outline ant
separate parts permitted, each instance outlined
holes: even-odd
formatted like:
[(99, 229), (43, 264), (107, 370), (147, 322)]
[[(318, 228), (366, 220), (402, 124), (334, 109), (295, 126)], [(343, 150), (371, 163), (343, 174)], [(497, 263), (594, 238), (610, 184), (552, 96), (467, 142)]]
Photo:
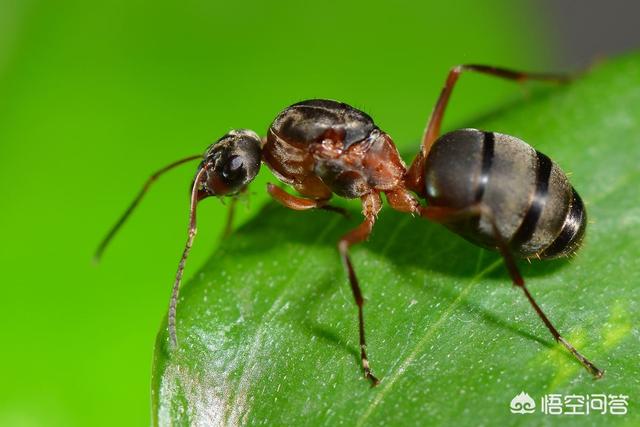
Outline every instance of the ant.
[(320, 99), (308, 100), (291, 105), (276, 117), (264, 138), (250, 130), (232, 130), (208, 148), (203, 156), (190, 156), (168, 165), (151, 176), (133, 202), (102, 242), (96, 254), (98, 260), (106, 246), (140, 201), (153, 181), (167, 171), (192, 160), (201, 160), (192, 184), (188, 236), (173, 285), (168, 317), (168, 326), (171, 344), (177, 347), (176, 316), (179, 290), (186, 262), (196, 234), (196, 207), (199, 201), (211, 196), (229, 196), (235, 199), (257, 175), (263, 161), (280, 181), (294, 188), (302, 197), (293, 195), (270, 183), (266, 190), (279, 203), (292, 210), (324, 209), (345, 213), (328, 203), (333, 194), (350, 199), (360, 198), (364, 220), (358, 227), (343, 235), (337, 245), (358, 309), (361, 364), (366, 378), (375, 386), (380, 382), (372, 372), (367, 355), (363, 310), (364, 298), (348, 251), (351, 246), (366, 240), (370, 235), (382, 206), (381, 192), (393, 209), (421, 217), (441, 224), (477, 245), (500, 252), (514, 286), (520, 288), (555, 340), (563, 345), (596, 379), (605, 374), (563, 338), (529, 292), (514, 257), (548, 259), (573, 255), (582, 243), (587, 221), (585, 208), (580, 197), (557, 164), (518, 138), (503, 134), (472, 129), (455, 130), (440, 136), (441, 121), (455, 85), (463, 70), (515, 81), (536, 80), (560, 83), (570, 81), (566, 76), (524, 72), (482, 65), (460, 65), (451, 69), (426, 127), (420, 150), (408, 170), (389, 135), (377, 127), (369, 115), (344, 103)]

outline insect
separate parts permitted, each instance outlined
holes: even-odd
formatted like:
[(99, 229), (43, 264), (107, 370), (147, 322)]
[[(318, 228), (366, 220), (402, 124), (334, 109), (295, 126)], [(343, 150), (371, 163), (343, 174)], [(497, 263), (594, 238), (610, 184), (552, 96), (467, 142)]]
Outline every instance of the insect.
[(96, 257), (100, 257), (106, 246), (140, 201), (153, 181), (170, 169), (193, 160), (201, 160), (191, 187), (190, 217), (187, 241), (179, 263), (172, 291), (168, 317), (168, 326), (171, 344), (177, 346), (176, 317), (178, 294), (186, 261), (196, 234), (196, 206), (202, 199), (213, 196), (230, 196), (234, 202), (258, 173), (261, 163), (265, 163), (281, 182), (294, 188), (302, 196), (295, 196), (272, 184), (268, 184), (267, 191), (279, 203), (293, 210), (323, 209), (341, 211), (328, 203), (333, 195), (361, 200), (364, 219), (360, 225), (342, 236), (337, 245), (351, 288), (358, 311), (361, 364), (366, 378), (374, 385), (380, 383), (372, 371), (367, 354), (362, 292), (349, 252), (350, 247), (367, 239), (371, 233), (382, 205), (381, 193), (393, 209), (440, 223), (477, 245), (500, 252), (514, 285), (521, 290), (556, 341), (560, 343), (597, 379), (604, 373), (565, 340), (537, 303), (527, 288), (514, 257), (556, 258), (571, 255), (580, 247), (586, 229), (586, 212), (580, 197), (556, 163), (521, 140), (512, 136), (473, 129), (462, 129), (440, 135), (441, 123), (452, 92), (461, 73), (467, 71), (518, 81), (532, 80), (564, 82), (569, 79), (560, 75), (529, 73), (481, 65), (461, 65), (451, 69), (427, 125), (419, 151), (408, 169), (403, 162), (390, 136), (377, 127), (370, 116), (344, 103), (319, 99), (303, 101), (288, 107), (275, 118), (264, 139), (252, 130), (232, 130), (209, 147), (203, 156), (191, 156), (170, 164), (150, 177), (134, 201), (99, 246)]

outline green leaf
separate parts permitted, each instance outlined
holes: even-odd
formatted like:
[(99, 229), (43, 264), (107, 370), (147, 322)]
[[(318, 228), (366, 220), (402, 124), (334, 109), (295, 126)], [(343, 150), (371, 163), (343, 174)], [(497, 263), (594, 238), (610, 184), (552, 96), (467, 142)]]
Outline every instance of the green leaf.
[[(184, 286), (178, 310), (179, 350), (169, 351), (165, 322), (159, 332), (154, 363), (153, 408), (157, 424), (374, 425), (474, 425), (508, 423), (534, 425), (556, 421), (578, 425), (620, 421), (638, 425), (640, 333), (637, 327), (640, 295), (639, 240), (640, 210), (637, 184), (640, 173), (640, 56), (634, 55), (603, 64), (569, 85), (545, 90), (478, 121), (463, 124), (519, 136), (560, 163), (585, 201), (591, 221), (585, 245), (574, 260), (519, 262), (532, 293), (566, 338), (607, 373), (597, 382), (562, 348), (558, 346), (519, 290), (512, 287), (498, 254), (477, 248), (438, 225), (384, 208), (369, 242), (353, 247), (353, 258), (366, 298), (365, 315), (371, 365), (382, 384), (373, 389), (363, 377), (358, 356), (357, 310), (336, 250), (337, 239), (361, 220), (356, 210), (351, 221), (329, 212), (294, 212), (270, 202), (217, 249), (203, 268)], [(629, 415), (550, 416), (510, 414), (509, 403), (523, 390), (539, 403), (544, 394), (629, 394)], [(450, 106), (455, 109), (457, 96), (474, 96), (458, 88)]]

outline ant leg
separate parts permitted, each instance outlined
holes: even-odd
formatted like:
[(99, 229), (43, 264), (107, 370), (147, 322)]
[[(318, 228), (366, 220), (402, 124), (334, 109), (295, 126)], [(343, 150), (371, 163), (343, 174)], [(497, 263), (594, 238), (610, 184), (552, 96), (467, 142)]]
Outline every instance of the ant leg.
[(326, 204), (321, 206), (320, 205), (319, 209), (340, 214), (341, 215), (346, 219), (350, 219), (351, 216), (349, 212), (344, 208), (337, 206)]
[(493, 213), (488, 207), (481, 205), (475, 205), (466, 209), (452, 209), (436, 207), (420, 207), (420, 215), (437, 222), (444, 223), (481, 215), (488, 219), (491, 225), (493, 235), (495, 239), (497, 247), (501, 254), (514, 286), (521, 288), (527, 299), (556, 341), (560, 343), (597, 379), (603, 376), (605, 372), (598, 368), (590, 361), (573, 347), (568, 341), (563, 338), (530, 293), (518, 268), (512, 253), (506, 241), (499, 232)]
[(363, 308), (364, 300), (348, 251), (351, 246), (367, 239), (371, 232), (377, 215), (381, 208), (381, 200), (378, 193), (369, 193), (361, 198), (365, 220), (356, 228), (343, 236), (338, 243), (338, 247), (343, 265), (347, 273), (354, 297), (356, 303), (358, 307), (359, 331), (359, 336), (361, 359), (362, 366), (365, 374), (365, 377), (371, 381), (372, 386), (379, 384), (379, 380), (372, 374), (366, 352), (365, 328), (363, 314)]
[(221, 240), (228, 238), (231, 234), (233, 230), (233, 224), (238, 202), (240, 198), (246, 194), (248, 190), (248, 186), (245, 186), (235, 195), (231, 198), (227, 213), (227, 216), (225, 226), (223, 232), (221, 236)]
[(231, 234), (233, 230), (233, 222), (237, 205), (238, 200), (237, 196), (231, 198), (228, 209), (226, 221), (225, 226), (221, 238), (224, 239), (228, 238)]
[(269, 183), (267, 185), (267, 190), (271, 197), (284, 206), (294, 210), (298, 210), (321, 209), (338, 213), (347, 218), (349, 217), (349, 212), (345, 209), (327, 204), (328, 199), (313, 199), (300, 197), (289, 194), (281, 188)]
[(406, 187), (424, 197), (424, 162), (431, 147), (436, 140), (440, 133), (441, 123), (450, 97), (460, 74), (464, 71), (471, 71), (518, 82), (523, 82), (529, 80), (547, 81), (551, 82), (560, 83), (568, 82), (570, 80), (569, 76), (557, 74), (535, 73), (518, 71), (502, 68), (483, 65), (469, 64), (455, 66), (450, 70), (442, 90), (429, 119), (424, 134), (420, 151), (413, 161), (406, 175), (405, 180)]
[(384, 191), (389, 204), (394, 210), (405, 213), (410, 213), (413, 215), (420, 214), (421, 205), (417, 199), (410, 192), (403, 188), (400, 187), (390, 191)]
[(268, 194), (282, 205), (293, 210), (306, 210), (320, 208), (327, 200), (304, 198), (292, 195), (288, 193), (281, 188), (268, 182), (267, 187)]

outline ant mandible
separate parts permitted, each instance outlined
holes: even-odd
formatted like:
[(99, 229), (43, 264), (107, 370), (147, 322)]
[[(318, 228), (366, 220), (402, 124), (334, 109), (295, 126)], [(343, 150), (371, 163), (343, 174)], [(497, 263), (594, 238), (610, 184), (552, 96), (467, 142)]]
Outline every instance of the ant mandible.
[[(279, 203), (293, 210), (323, 209), (341, 211), (327, 203), (333, 195), (361, 200), (364, 220), (359, 226), (341, 237), (337, 245), (358, 309), (360, 352), (365, 377), (375, 386), (380, 382), (373, 374), (367, 357), (362, 293), (349, 253), (350, 246), (368, 239), (382, 205), (380, 194), (384, 193), (389, 204), (394, 209), (440, 223), (477, 245), (500, 252), (514, 285), (520, 288), (556, 341), (560, 343), (597, 379), (604, 373), (563, 338), (529, 292), (513, 257), (550, 259), (571, 255), (580, 247), (586, 226), (586, 212), (580, 197), (570, 184), (565, 174), (553, 161), (518, 138), (498, 133), (467, 129), (458, 130), (439, 136), (442, 119), (456, 81), (463, 71), (471, 71), (516, 81), (535, 80), (557, 82), (569, 81), (565, 76), (522, 72), (482, 65), (460, 65), (451, 69), (427, 125), (419, 152), (407, 170), (390, 136), (378, 128), (367, 114), (343, 103), (319, 99), (303, 101), (287, 108), (277, 116), (263, 139), (251, 130), (233, 130), (211, 145), (203, 156), (192, 156), (176, 161), (153, 174), (130, 206), (101, 243), (96, 254), (97, 259), (155, 180), (166, 171), (190, 161), (202, 159), (192, 185), (188, 237), (173, 285), (168, 317), (168, 325), (171, 344), (177, 346), (176, 310), (180, 285), (186, 261), (196, 234), (196, 207), (199, 201), (210, 196), (231, 196), (234, 202), (258, 173), (261, 162), (265, 163), (279, 180), (291, 186), (304, 197), (294, 196), (269, 182), (267, 192)], [(418, 199), (428, 202), (423, 206)]]

